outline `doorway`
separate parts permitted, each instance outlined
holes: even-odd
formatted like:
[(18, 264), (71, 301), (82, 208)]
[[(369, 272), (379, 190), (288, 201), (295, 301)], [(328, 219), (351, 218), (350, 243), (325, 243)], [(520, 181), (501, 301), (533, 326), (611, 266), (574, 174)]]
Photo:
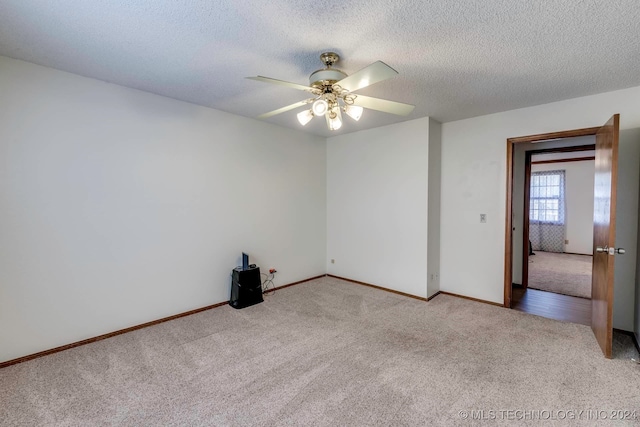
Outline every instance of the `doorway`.
[(522, 204), (522, 210), (514, 210), (514, 233), (522, 229), (522, 240), (517, 243), (514, 237), (514, 259), (522, 257), (522, 263), (513, 263), (513, 309), (553, 319), (591, 325), (591, 300), (594, 186), (595, 136), (584, 136), (537, 143), (523, 143), (515, 146), (514, 165), (514, 204)]
[[(593, 256), (591, 314), (591, 328), (606, 358), (611, 358), (613, 327), (612, 315), (613, 311), (613, 278), (615, 247), (615, 218), (619, 128), (619, 115), (616, 114), (601, 127), (588, 128), (512, 138), (507, 139), (507, 184), (505, 236), (504, 306), (511, 308), (514, 294), (512, 285), (515, 261), (524, 257), (514, 256), (514, 248), (524, 248), (524, 238), (520, 245), (514, 242), (515, 236), (524, 236), (523, 230), (515, 230), (515, 219), (524, 217), (524, 213), (520, 216), (514, 214), (514, 209), (518, 206), (514, 202), (514, 162), (515, 147), (519, 144), (531, 143), (554, 142), (569, 138), (595, 136), (595, 160), (593, 240), (592, 252)], [(528, 268), (525, 264), (520, 268)]]

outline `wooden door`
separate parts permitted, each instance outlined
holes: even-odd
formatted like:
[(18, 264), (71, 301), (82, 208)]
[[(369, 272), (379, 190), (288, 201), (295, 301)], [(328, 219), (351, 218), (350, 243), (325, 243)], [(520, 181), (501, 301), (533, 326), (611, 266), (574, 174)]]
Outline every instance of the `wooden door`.
[(615, 114), (596, 134), (595, 175), (594, 206), (594, 237), (592, 287), (592, 318), (591, 325), (597, 340), (605, 356), (610, 359), (612, 355), (613, 313), (613, 299), (615, 248), (615, 218), (618, 153), (619, 115)]

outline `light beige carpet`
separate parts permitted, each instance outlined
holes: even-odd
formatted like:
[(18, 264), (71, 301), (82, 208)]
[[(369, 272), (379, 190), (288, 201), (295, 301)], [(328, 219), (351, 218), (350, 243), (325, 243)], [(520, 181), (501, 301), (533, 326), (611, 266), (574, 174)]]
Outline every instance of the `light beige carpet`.
[(529, 269), (528, 286), (531, 288), (573, 296), (584, 298), (591, 298), (592, 256), (535, 251), (535, 255), (529, 255)]
[[(556, 321), (442, 294), (428, 303), (335, 279), (324, 278), (277, 291), (261, 304), (237, 311), (225, 306), (0, 370), (0, 426), (385, 426), (566, 425), (565, 421), (513, 420), (516, 411), (547, 411), (561, 417), (557, 411), (620, 410), (640, 411), (640, 367), (629, 360), (604, 360), (589, 327)], [(581, 419), (571, 421), (571, 425), (596, 425), (583, 414)], [(473, 420), (462, 417), (490, 417), (490, 410), (497, 419)]]

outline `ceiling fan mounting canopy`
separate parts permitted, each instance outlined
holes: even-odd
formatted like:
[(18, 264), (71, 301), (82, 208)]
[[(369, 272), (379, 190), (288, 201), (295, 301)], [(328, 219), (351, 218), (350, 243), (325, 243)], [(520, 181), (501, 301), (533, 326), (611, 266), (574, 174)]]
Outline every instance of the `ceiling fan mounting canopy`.
[(313, 117), (325, 116), (329, 130), (338, 130), (342, 125), (342, 111), (356, 121), (360, 119), (364, 108), (400, 115), (408, 115), (414, 109), (413, 105), (355, 94), (353, 92), (394, 76), (399, 73), (380, 60), (349, 76), (342, 71), (331, 67), (341, 58), (336, 52), (324, 52), (319, 57), (326, 67), (314, 72), (309, 77), (310, 86), (306, 86), (261, 76), (247, 78), (251, 79), (281, 85), (311, 93), (316, 98), (310, 98), (258, 116), (258, 118), (266, 118), (306, 105), (313, 103), (312, 109), (297, 113), (298, 120), (304, 127)]
[(320, 55), (321, 62), (322, 61), (325, 65), (327, 68), (332, 67), (335, 63), (339, 61), (340, 58), (338, 54), (334, 52), (325, 52)]

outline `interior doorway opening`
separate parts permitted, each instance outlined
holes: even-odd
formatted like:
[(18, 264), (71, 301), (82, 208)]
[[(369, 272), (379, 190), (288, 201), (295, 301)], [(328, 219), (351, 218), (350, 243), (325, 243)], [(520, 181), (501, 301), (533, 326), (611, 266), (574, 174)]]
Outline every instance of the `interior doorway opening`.
[[(522, 143), (514, 146), (513, 237), (513, 247), (512, 308), (545, 317), (587, 325), (591, 324), (591, 299), (595, 144), (595, 135), (561, 138), (552, 141)], [(516, 235), (521, 230), (521, 239)], [(516, 209), (519, 204), (522, 208)]]
[(593, 242), (592, 251), (593, 257), (591, 315), (591, 328), (605, 356), (611, 359), (612, 351), (613, 319), (613, 286), (615, 260), (614, 255), (624, 253), (623, 248), (616, 248), (615, 240), (619, 133), (620, 116), (616, 114), (600, 127), (590, 128), (511, 138), (507, 139), (507, 185), (505, 235), (504, 306), (511, 308), (513, 300), (513, 278), (515, 261), (523, 258), (514, 255), (514, 249), (524, 247), (524, 240), (520, 245), (513, 243), (517, 236), (525, 235), (519, 230), (514, 230), (514, 223), (523, 216), (514, 215), (514, 210), (519, 204), (514, 204), (514, 157), (516, 145), (549, 142), (557, 142), (564, 139), (591, 136), (595, 136), (595, 152)]

